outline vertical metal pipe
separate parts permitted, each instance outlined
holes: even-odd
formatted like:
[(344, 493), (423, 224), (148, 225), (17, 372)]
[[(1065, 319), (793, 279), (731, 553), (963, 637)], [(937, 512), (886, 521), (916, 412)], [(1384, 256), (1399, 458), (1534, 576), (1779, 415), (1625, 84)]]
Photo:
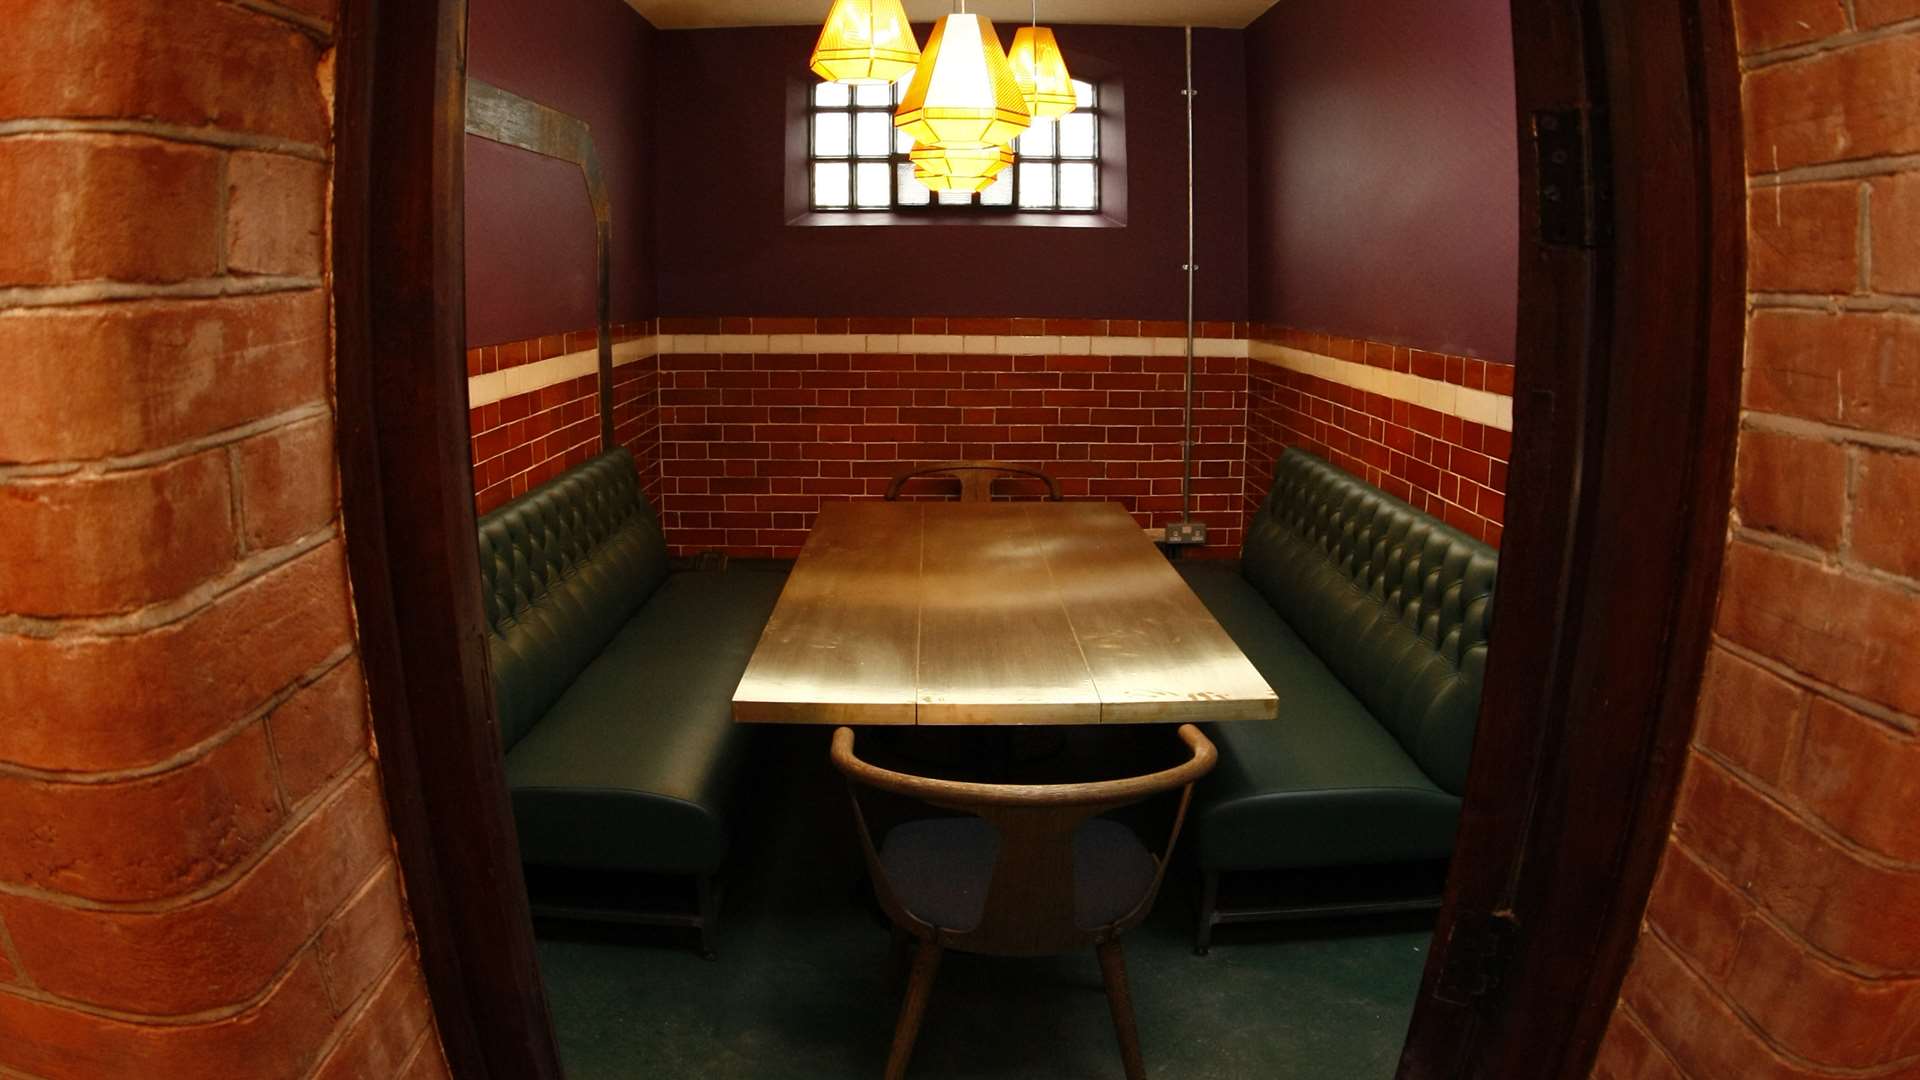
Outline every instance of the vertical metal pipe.
[(1183, 523), (1191, 520), (1193, 465), (1192, 459), (1194, 434), (1193, 425), (1195, 349), (1195, 290), (1196, 266), (1194, 97), (1192, 55), (1192, 28), (1185, 28), (1185, 97), (1187, 138), (1187, 259), (1183, 268), (1186, 274), (1186, 356), (1183, 411), (1182, 476), (1181, 491)]

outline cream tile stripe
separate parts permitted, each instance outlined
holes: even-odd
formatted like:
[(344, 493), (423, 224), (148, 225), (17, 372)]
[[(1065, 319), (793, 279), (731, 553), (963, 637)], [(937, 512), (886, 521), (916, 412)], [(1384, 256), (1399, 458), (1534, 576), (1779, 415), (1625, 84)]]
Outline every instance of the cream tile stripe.
[[(619, 367), (659, 354), (926, 354), (1118, 356), (1185, 356), (1185, 338), (919, 335), (748, 335), (663, 335), (639, 338), (614, 345), (614, 366)], [(469, 406), (477, 407), (593, 373), (598, 366), (594, 350), (585, 350), (469, 378)], [(1195, 339), (1196, 356), (1216, 358), (1247, 357), (1249, 342), (1237, 339)]]
[(1251, 359), (1421, 406), (1500, 430), (1512, 431), (1512, 397), (1464, 387), (1452, 383), (1358, 363), (1265, 342), (1254, 342), (1250, 351)]

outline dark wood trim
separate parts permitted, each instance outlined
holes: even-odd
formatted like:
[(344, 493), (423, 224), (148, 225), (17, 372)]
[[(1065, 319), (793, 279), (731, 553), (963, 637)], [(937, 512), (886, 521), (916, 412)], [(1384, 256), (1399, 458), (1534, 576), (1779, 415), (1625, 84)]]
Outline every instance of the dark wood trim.
[(537, 960), (503, 773), (485, 652), (465, 404), (462, 229), (465, 0), (347, 0), (342, 13), (338, 73), (334, 258), (338, 405), (344, 527), (383, 783), (422, 960), (443, 1044), (456, 1077), (507, 1080), (557, 1080), (562, 1076)]
[[(1619, 992), (1669, 826), (1708, 641), (1728, 512), (1741, 361), (1745, 219), (1737, 76), (1726, 0), (1660, 6), (1614, 0), (1513, 2), (1521, 129), (1538, 110), (1583, 109), (1590, 118), (1602, 183), (1596, 247), (1546, 245), (1532, 219), (1523, 234), (1515, 453), (1499, 593), (1501, 610), (1530, 616), (1496, 621), (1487, 690), (1454, 870), (1400, 1072), (1401, 1077), (1586, 1076)], [(1531, 146), (1522, 146), (1523, 206), (1536, 205), (1540, 184)], [(1487, 993), (1459, 993), (1477, 965), (1499, 980)]]

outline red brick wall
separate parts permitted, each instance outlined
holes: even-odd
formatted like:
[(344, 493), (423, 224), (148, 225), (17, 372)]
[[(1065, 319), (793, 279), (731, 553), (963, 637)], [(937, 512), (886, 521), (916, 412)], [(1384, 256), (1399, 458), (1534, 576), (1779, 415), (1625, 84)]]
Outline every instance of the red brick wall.
[(330, 1), (245, 6), (202, 0), (27, 0), (8, 6), (0, 112), (0, 381), (7, 399), (0, 440), (0, 876), (0, 1075), (49, 1080), (445, 1076), (403, 901), (369, 731), (337, 508), (325, 239)]
[[(669, 543), (679, 554), (718, 547), (738, 556), (795, 556), (824, 501), (881, 497), (889, 478), (911, 463), (960, 459), (994, 459), (1037, 465), (1059, 478), (1067, 498), (1119, 501), (1147, 528), (1179, 519), (1184, 355), (1104, 355), (1122, 347), (1102, 338), (1127, 339), (1126, 351), (1168, 351), (1185, 324), (1110, 320), (911, 318), (907, 319), (662, 319), (659, 366), (661, 506)], [(1246, 396), (1246, 360), (1216, 356), (1197, 360), (1194, 517), (1211, 526), (1209, 553), (1230, 555), (1239, 547)], [(897, 351), (726, 353), (728, 335), (847, 335), (871, 350), (874, 335), (902, 338)], [(999, 337), (1087, 337), (1091, 350), (1078, 355), (992, 351)], [(1236, 347), (1242, 329), (1228, 322), (1201, 325), (1210, 341)], [(956, 352), (911, 351), (914, 335), (947, 337)]]
[[(1261, 361), (1259, 346), (1249, 369), (1245, 505), (1251, 514), (1271, 487), (1273, 464), (1288, 446), (1308, 450), (1422, 510), (1496, 547), (1502, 538), (1511, 431), (1402, 399)], [(1514, 379), (1511, 365), (1405, 347), (1277, 327), (1255, 327), (1259, 343), (1511, 397)]]
[(1920, 170), (1920, 4), (1910, 0), (1741, 0), (1734, 5), (1744, 66), (1745, 131), (1749, 176), (1751, 311), (1734, 511), (1717, 623), (1687, 776), (1636, 958), (1594, 1073), (1595, 1077), (1913, 1077), (1920, 1069), (1920, 690), (1914, 647), (1920, 620)]

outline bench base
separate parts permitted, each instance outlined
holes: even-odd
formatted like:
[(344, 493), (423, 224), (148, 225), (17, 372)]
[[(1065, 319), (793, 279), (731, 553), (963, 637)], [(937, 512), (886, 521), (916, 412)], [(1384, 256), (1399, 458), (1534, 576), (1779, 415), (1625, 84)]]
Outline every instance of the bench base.
[(1404, 895), (1365, 895), (1323, 900), (1307, 900), (1291, 903), (1258, 904), (1241, 907), (1222, 907), (1220, 901), (1221, 871), (1203, 871), (1196, 923), (1194, 951), (1196, 956), (1206, 956), (1210, 950), (1214, 928), (1223, 925), (1437, 911), (1442, 905), (1443, 897), (1437, 889)]
[[(708, 960), (717, 960), (715, 942), (722, 885), (715, 876), (693, 876), (695, 893), (693, 910), (689, 911), (666, 904), (654, 905), (665, 898), (652, 894), (628, 893), (617, 898), (601, 895), (581, 895), (577, 893), (555, 897), (533, 897), (530, 903), (531, 913), (535, 919), (629, 925), (687, 928), (698, 932), (700, 956)], [(537, 872), (529, 867), (529, 877)]]

